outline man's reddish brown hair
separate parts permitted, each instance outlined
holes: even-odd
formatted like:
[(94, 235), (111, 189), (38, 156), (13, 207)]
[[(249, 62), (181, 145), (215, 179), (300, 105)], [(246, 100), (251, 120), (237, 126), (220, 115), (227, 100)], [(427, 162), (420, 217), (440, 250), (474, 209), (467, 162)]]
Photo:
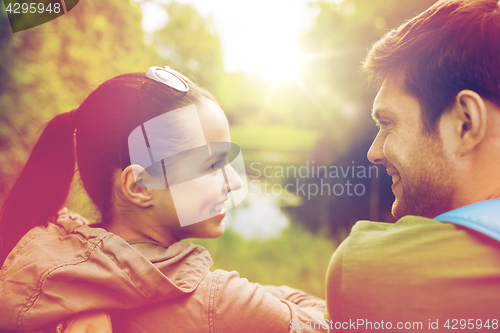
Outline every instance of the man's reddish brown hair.
[(383, 38), (374, 44), (365, 61), (363, 68), (369, 74), (370, 80), (381, 83), (389, 74), (401, 75), (405, 90), (417, 98), (422, 106), (422, 120), (427, 133), (435, 133), (440, 116), (453, 105), (456, 96), (461, 90), (468, 89), (474, 91), (484, 98), (500, 106), (500, 3), (496, 0), (445, 0), (438, 2), (419, 15), (386, 34)]

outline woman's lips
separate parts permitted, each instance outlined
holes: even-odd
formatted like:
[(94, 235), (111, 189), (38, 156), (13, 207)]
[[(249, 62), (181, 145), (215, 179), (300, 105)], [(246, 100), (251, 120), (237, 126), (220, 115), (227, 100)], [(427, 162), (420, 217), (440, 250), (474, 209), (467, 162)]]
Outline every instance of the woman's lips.
[(217, 213), (218, 213), (223, 210), (224, 206), (224, 201), (222, 202), (220, 202), (214, 205), (212, 209), (212, 212)]
[(225, 200), (220, 202), (214, 205), (211, 210), (211, 214), (218, 216), (221, 215), (225, 215), (225, 211), (224, 206), (225, 208), (225, 202), (227, 199)]
[(225, 209), (222, 209), (216, 216), (221, 218), (225, 217)]
[(222, 211), (216, 212), (212, 211), (211, 216), (211, 218), (214, 218), (219, 221), (223, 221), (222, 220), (225, 216), (226, 212), (225, 209), (220, 210)]

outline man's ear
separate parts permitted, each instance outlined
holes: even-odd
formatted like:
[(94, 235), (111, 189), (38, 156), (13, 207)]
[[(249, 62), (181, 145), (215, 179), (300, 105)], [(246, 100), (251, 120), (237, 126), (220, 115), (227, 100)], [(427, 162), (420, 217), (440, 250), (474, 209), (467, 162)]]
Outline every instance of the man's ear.
[(144, 170), (144, 168), (138, 165), (134, 164), (128, 166), (122, 171), (120, 179), (120, 183), (122, 192), (127, 199), (138, 206), (145, 208), (153, 205), (153, 198), (152, 193), (149, 189), (139, 186), (136, 182), (136, 176), (139, 176)]
[(478, 94), (473, 91), (468, 90), (464, 90), (457, 94), (455, 103), (453, 107), (453, 112), (458, 120), (458, 128), (456, 128), (460, 143), (459, 152), (462, 156), (476, 148), (481, 142), (485, 136), (487, 125), (487, 109), (483, 99)]

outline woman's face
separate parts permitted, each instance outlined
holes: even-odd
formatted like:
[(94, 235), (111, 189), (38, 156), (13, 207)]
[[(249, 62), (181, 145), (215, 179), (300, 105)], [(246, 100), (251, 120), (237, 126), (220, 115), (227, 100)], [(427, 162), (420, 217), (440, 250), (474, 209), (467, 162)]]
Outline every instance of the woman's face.
[(230, 139), (228, 123), (224, 113), (217, 104), (207, 99), (197, 106), (197, 113), (191, 113), (186, 121), (192, 127), (188, 128), (192, 148), (176, 155), (174, 159), (167, 160), (165, 168), (169, 187), (165, 190), (153, 190), (155, 194), (154, 212), (159, 228), (174, 234), (177, 239), (192, 238), (217, 238), (225, 231), (222, 221), (225, 215), (224, 204), (229, 198), (228, 194), (232, 190), (238, 190), (241, 186), (241, 180), (228, 162), (228, 151)]

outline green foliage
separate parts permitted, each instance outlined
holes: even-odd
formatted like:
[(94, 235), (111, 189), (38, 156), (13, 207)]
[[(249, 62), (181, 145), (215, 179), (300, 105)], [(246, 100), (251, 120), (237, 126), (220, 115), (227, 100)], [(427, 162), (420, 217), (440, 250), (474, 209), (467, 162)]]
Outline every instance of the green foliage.
[[(141, 14), (138, 6), (130, 3), (125, 7), (122, 0), (103, 1), (81, 1), (79, 5), (67, 14), (43, 25), (15, 34), (4, 32), (9, 38), (7, 42), (1, 43), (0, 53), (2, 57), (1, 70), (3, 86), (0, 97), (0, 162), (2, 166), (0, 173), (0, 186), (4, 196), (6, 191), (13, 183), (40, 131), (40, 127), (57, 114), (76, 108), (88, 94), (100, 83), (116, 75), (128, 72), (143, 71), (153, 63), (161, 63), (160, 58), (153, 50), (142, 43)], [(2, 17), (1, 27), (5, 30), (7, 22)]]
[(307, 152), (313, 150), (320, 134), (319, 132), (312, 130), (302, 128), (283, 126), (232, 126), (230, 130), (231, 134), (231, 140), (238, 144), (241, 142), (241, 148), (255, 150), (279, 152)]
[(286, 285), (303, 290), (320, 298), (324, 298), (325, 278), (328, 264), (337, 245), (330, 240), (316, 236), (299, 226), (293, 225), (284, 231), (281, 237), (265, 241), (246, 241), (228, 229), (218, 240), (188, 240), (194, 243), (204, 246), (210, 253), (214, 262), (212, 269), (222, 269), (230, 271), (236, 270), (241, 276), (252, 282), (257, 282), (262, 285)]
[[(313, 27), (302, 36), (301, 43), (303, 51), (311, 56), (311, 61), (307, 62), (303, 77), (305, 85), (309, 87), (313, 98), (329, 112), (334, 120), (330, 125), (332, 131), (339, 133), (334, 140), (348, 145), (350, 150), (361, 141), (373, 139), (374, 127), (370, 115), (371, 106), (375, 95), (376, 87), (368, 87), (365, 76), (361, 70), (362, 63), (373, 43), (380, 39), (384, 34), (433, 4), (436, 0), (424, 0), (420, 1), (406, 0), (345, 0), (338, 4), (333, 2), (320, 0), (310, 4), (319, 8), (320, 12)], [(358, 137), (357, 141), (349, 140), (353, 137)]]
[(228, 117), (230, 124), (247, 124), (258, 123), (257, 119), (260, 112), (264, 106), (264, 97), (267, 92), (267, 86), (261, 82), (255, 81), (250, 81), (241, 73), (226, 74), (221, 76), (211, 91), (218, 101)]
[(153, 42), (158, 52), (162, 57), (170, 62), (172, 67), (181, 72), (188, 73), (190, 77), (196, 78), (198, 84), (211, 90), (223, 73), (222, 53), (219, 38), (213, 31), (212, 25), (210, 21), (200, 16), (193, 7), (173, 1), (173, 2), (163, 5), (168, 13), (169, 20), (165, 27), (155, 32)]

